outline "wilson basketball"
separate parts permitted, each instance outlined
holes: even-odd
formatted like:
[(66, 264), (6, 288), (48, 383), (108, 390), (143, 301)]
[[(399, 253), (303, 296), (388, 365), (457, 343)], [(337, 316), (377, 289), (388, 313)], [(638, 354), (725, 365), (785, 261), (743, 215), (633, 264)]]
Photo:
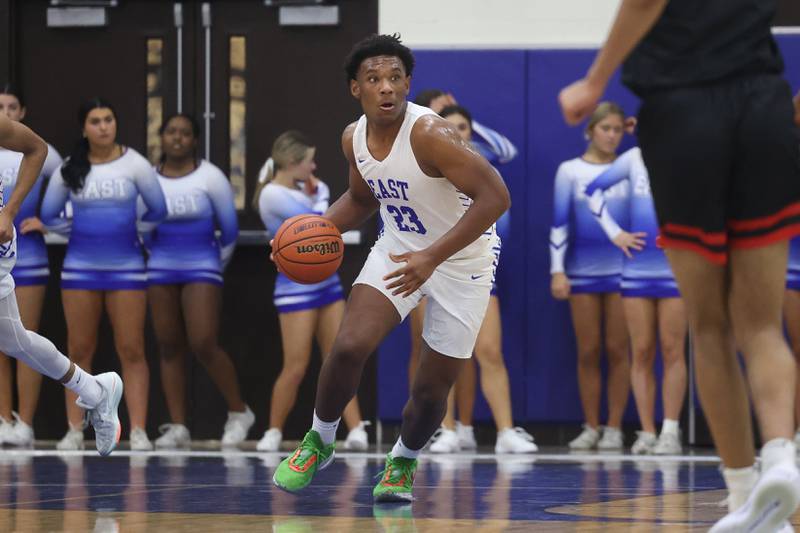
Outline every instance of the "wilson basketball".
[(321, 282), (335, 273), (342, 261), (344, 247), (340, 232), (329, 220), (317, 215), (303, 214), (287, 219), (278, 230), (273, 240), (273, 256), (279, 270), (290, 279), (298, 283), (309, 284)]

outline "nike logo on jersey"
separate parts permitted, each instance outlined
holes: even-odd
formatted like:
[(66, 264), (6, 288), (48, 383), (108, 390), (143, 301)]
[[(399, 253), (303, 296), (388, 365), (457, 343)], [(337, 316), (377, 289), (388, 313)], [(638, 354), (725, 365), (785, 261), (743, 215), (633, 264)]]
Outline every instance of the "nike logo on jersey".
[(471, 275), (471, 279), (474, 280), (476, 280), (481, 278), (485, 275)]
[(359, 164), (363, 164), (366, 160), (367, 159), (359, 159), (361, 158), (357, 159), (357, 160)]

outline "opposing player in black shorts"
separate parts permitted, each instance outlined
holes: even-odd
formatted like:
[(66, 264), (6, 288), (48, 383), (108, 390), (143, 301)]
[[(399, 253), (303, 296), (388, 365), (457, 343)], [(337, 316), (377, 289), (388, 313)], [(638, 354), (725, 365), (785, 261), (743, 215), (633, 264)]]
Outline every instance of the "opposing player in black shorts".
[[(611, 75), (624, 60), (623, 82), (642, 98), (639, 120), (640, 145), (650, 176), (663, 243), (687, 309), (695, 347), (699, 394), (724, 468), (723, 474), (729, 490), (729, 512), (711, 531), (792, 531), (786, 520), (800, 503), (800, 474), (795, 463), (793, 399), (795, 388), (795, 363), (783, 336), (781, 317), (787, 263), (788, 239), (800, 233), (800, 150), (790, 87), (782, 78), (783, 62), (769, 29), (778, 0), (623, 0), (608, 38), (586, 76), (563, 90), (559, 97), (567, 123), (577, 124), (593, 111)], [(764, 443), (760, 478), (754, 468), (754, 448), (747, 390), (736, 356), (737, 348), (746, 361), (746, 375)]]

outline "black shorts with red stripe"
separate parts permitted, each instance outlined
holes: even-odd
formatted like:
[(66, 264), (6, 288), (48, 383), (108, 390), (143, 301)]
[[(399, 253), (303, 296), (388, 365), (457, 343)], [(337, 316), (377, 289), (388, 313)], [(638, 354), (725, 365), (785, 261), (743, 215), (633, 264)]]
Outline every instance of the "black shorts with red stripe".
[(794, 113), (791, 88), (782, 77), (775, 75), (758, 75), (717, 82), (712, 85), (674, 89), (645, 96), (640, 109), (638, 134), (644, 160), (648, 170), (661, 233), (659, 241), (662, 246), (694, 250), (717, 264), (726, 264), (730, 249), (764, 246), (800, 234), (800, 136), (793, 121)]

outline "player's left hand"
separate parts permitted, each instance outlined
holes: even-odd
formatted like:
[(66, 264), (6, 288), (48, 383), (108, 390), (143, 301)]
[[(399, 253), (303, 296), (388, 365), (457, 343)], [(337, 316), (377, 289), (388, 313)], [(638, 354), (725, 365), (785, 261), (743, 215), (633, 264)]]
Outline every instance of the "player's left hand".
[(567, 124), (573, 126), (578, 124), (587, 118), (594, 112), (603, 93), (604, 87), (592, 82), (587, 78), (583, 78), (562, 89), (558, 97), (564, 118)]
[(13, 238), (13, 234), (14, 230), (13, 225), (13, 219), (7, 212), (3, 211), (4, 212), (0, 212), (0, 243), (5, 243), (11, 241)]
[(274, 239), (270, 239), (269, 244), (271, 248), (271, 250), (269, 256), (270, 260), (275, 264), (277, 270), (282, 273), (282, 272), (279, 265), (275, 260), (273, 250), (274, 252), (274, 247), (273, 245)]
[(402, 297), (407, 297), (422, 286), (425, 282), (431, 276), (437, 265), (436, 261), (423, 251), (409, 252), (397, 255), (389, 254), (390, 259), (397, 263), (405, 263), (405, 266), (384, 276), (383, 281), (395, 280), (387, 285), (388, 290), (396, 289), (392, 292), (392, 295), (402, 294)]

